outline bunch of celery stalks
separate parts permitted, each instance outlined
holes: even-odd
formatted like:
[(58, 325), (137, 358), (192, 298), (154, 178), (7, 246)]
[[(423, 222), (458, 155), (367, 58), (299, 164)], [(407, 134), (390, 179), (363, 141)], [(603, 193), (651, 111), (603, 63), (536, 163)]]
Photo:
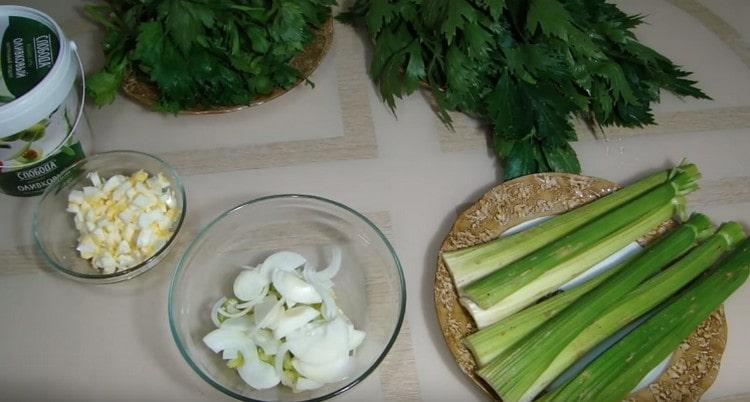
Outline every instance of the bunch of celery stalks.
[[(717, 230), (707, 216), (696, 212), (685, 219), (685, 195), (696, 189), (700, 174), (695, 164), (683, 164), (672, 169), (653, 174), (617, 191), (523, 231), (472, 247), (443, 253), (442, 257), (451, 273), (462, 303), (480, 329), (463, 340), (478, 364), (478, 375), (492, 387), (503, 401), (619, 401), (625, 398), (652, 369), (671, 354), (722, 302), (746, 280), (750, 271), (750, 242), (737, 222), (722, 223)], [(677, 217), (681, 223), (645, 248), (582, 284), (565, 291), (557, 290), (564, 284), (653, 230), (668, 219)], [(621, 338), (555, 389), (549, 387), (559, 376), (595, 347), (617, 333)], [(624, 327), (635, 327), (622, 337)]]

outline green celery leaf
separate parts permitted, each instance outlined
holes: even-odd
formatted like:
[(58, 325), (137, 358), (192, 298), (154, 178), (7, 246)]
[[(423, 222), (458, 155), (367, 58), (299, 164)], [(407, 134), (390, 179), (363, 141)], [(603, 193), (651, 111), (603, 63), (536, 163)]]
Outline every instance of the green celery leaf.
[(508, 73), (504, 73), (500, 78), (495, 89), (487, 96), (487, 113), (493, 125), (494, 131), (505, 137), (512, 138), (523, 139), (527, 138), (533, 126), (533, 116), (527, 99), (523, 92)]
[(426, 77), (426, 73), (424, 61), (421, 52), (421, 47), (417, 41), (413, 41), (407, 48), (406, 51), (408, 54), (408, 63), (406, 67), (404, 79), (404, 91), (407, 93), (411, 93), (418, 88), (420, 84)]
[(441, 31), (446, 37), (448, 44), (452, 43), (458, 30), (464, 30), (466, 24), (475, 24), (479, 16), (477, 12), (467, 0), (447, 0), (448, 4), (447, 8), (448, 12), (446, 18), (441, 27)]
[(564, 144), (555, 146), (547, 146), (541, 147), (547, 164), (552, 171), (560, 172), (579, 173), (581, 172), (580, 164), (572, 147), (567, 143)]
[(532, 34), (537, 29), (541, 29), (545, 34), (558, 37), (562, 39), (567, 39), (569, 31), (574, 30), (571, 21), (571, 17), (561, 2), (557, 0), (529, 0), (529, 8), (527, 18), (527, 28)]
[(113, 102), (124, 77), (124, 72), (126, 64), (124, 59), (121, 64), (112, 69), (103, 69), (86, 78), (86, 95), (98, 106), (102, 106)]
[(371, 0), (365, 19), (368, 29), (373, 35), (379, 33), (384, 24), (389, 23), (396, 15), (397, 8), (391, 4), (389, 0)]
[(503, 164), (503, 174), (504, 178), (509, 179), (534, 173), (538, 171), (538, 165), (537, 158), (535, 154), (535, 145), (529, 140), (514, 141), (508, 154), (505, 156)]

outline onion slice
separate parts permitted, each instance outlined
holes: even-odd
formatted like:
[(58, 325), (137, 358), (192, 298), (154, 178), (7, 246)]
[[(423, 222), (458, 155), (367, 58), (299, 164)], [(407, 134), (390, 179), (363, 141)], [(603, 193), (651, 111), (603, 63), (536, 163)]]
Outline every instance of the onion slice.
[(263, 276), (259, 270), (249, 270), (245, 269), (237, 276), (233, 284), (233, 290), (235, 295), (239, 300), (248, 301), (261, 300), (268, 292), (270, 283), (264, 275)]
[(309, 268), (309, 265), (305, 265), (305, 269), (303, 271), (303, 275), (305, 279), (314, 289), (320, 296), (323, 304), (323, 315), (325, 319), (330, 320), (336, 316), (338, 309), (335, 302), (331, 288), (332, 284), (329, 279), (321, 278), (316, 272)]
[(233, 349), (237, 350), (250, 349), (254, 350), (255, 346), (251, 339), (247, 334), (240, 330), (235, 328), (220, 328), (212, 331), (203, 338), (203, 341), (213, 352), (218, 353), (226, 349)]
[(322, 364), (331, 362), (347, 354), (349, 343), (349, 331), (346, 323), (339, 316), (332, 321), (328, 322), (314, 322), (305, 326), (290, 334), (286, 338), (289, 349), (295, 357), (306, 362), (316, 364)]
[(262, 349), (264, 353), (271, 356), (276, 355), (278, 351), (281, 344), (279, 340), (275, 339), (271, 331), (267, 329), (259, 329), (261, 328), (255, 330), (252, 334), (252, 338), (255, 343)]
[(210, 314), (211, 314), (211, 319), (216, 328), (218, 328), (221, 326), (221, 322), (219, 320), (219, 310), (226, 301), (226, 297), (222, 297), (213, 304), (215, 305), (212, 306)]
[(319, 316), (320, 316), (320, 312), (312, 307), (300, 305), (289, 309), (282, 313), (273, 332), (276, 339), (280, 339), (285, 337), (290, 333), (300, 328)]
[(318, 275), (327, 279), (333, 278), (339, 271), (341, 266), (342, 258), (342, 253), (340, 247), (333, 247), (331, 250), (331, 260), (328, 266), (323, 270), (318, 272)]
[(293, 392), (297, 393), (309, 390), (313, 390), (321, 387), (325, 384), (303, 377), (298, 377), (296, 381), (293, 386)]
[(247, 384), (256, 389), (267, 389), (276, 386), (280, 381), (280, 377), (276, 372), (273, 366), (260, 360), (254, 344), (251, 350), (242, 350), (244, 362), (237, 370), (240, 376)]
[(248, 315), (243, 315), (243, 316), (231, 318), (226, 319), (223, 323), (220, 324), (220, 328), (230, 329), (234, 329), (248, 333), (254, 330), (254, 324), (252, 318)]
[(310, 304), (319, 303), (323, 300), (312, 285), (306, 282), (295, 273), (278, 270), (273, 272), (272, 277), (272, 282), (274, 287), (287, 301), (287, 305), (290, 307), (297, 303)]
[(254, 318), (257, 328), (265, 328), (274, 329), (278, 323), (279, 318), (283, 311), (284, 298), (277, 300), (275, 296), (269, 295), (260, 303), (255, 306), (255, 311)]
[(306, 260), (304, 257), (297, 253), (286, 251), (283, 251), (273, 254), (266, 259), (261, 266), (260, 271), (265, 277), (269, 281), (272, 273), (278, 271), (293, 271), (297, 268), (305, 264)]
[(316, 364), (309, 363), (295, 358), (292, 362), (293, 367), (302, 375), (317, 382), (324, 383), (329, 383), (338, 381), (344, 379), (348, 370), (350, 360), (347, 355), (342, 355), (328, 363)]

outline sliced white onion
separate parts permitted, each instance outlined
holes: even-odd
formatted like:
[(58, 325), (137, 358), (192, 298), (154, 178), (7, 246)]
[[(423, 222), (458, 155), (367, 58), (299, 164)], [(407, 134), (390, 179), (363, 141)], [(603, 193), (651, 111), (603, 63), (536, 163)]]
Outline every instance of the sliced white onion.
[[(245, 266), (235, 279), (233, 289), (236, 298), (222, 298), (211, 307), (211, 320), (218, 328), (204, 337), (204, 341), (210, 349), (228, 359), (235, 359), (242, 353), (243, 363), (237, 370), (242, 380), (255, 389), (267, 389), (281, 383), (299, 392), (318, 388), (328, 383), (345, 379), (352, 360), (349, 354), (363, 343), (366, 335), (363, 331), (356, 330), (348, 318), (336, 305), (332, 279), (340, 270), (342, 262), (342, 250), (335, 246), (331, 251), (331, 258), (326, 268), (319, 271), (297, 253), (284, 251), (273, 254), (257, 267)], [(284, 360), (291, 351), (293, 371), (284, 371)], [(270, 364), (260, 359), (259, 354), (262, 349), (263, 355), (274, 356), (274, 362)], [(271, 284), (276, 292), (269, 295)], [(230, 317), (219, 323), (220, 316)], [(310, 305), (322, 303), (320, 307)]]
[(347, 354), (349, 342), (349, 333), (347, 325), (341, 318), (338, 317), (332, 321), (323, 323), (315, 322), (309, 324), (290, 334), (286, 337), (289, 350), (293, 353), (295, 357), (308, 363), (323, 364), (331, 362)]
[(283, 271), (292, 271), (306, 263), (306, 259), (302, 256), (300, 254), (288, 251), (282, 251), (271, 255), (265, 260), (261, 266), (260, 271), (269, 281), (272, 273), (280, 270)]
[(298, 377), (296, 382), (293, 386), (293, 392), (297, 393), (309, 390), (313, 390), (321, 387), (325, 384), (306, 378), (302, 377)]
[(282, 371), (280, 376), (281, 378), (281, 384), (290, 388), (295, 392), (295, 382), (297, 375), (289, 371)]
[(341, 266), (342, 258), (342, 253), (340, 247), (333, 247), (331, 250), (331, 260), (328, 266), (323, 270), (318, 272), (319, 276), (329, 279), (333, 278), (339, 271)]
[(256, 345), (260, 347), (265, 354), (272, 356), (276, 354), (281, 344), (279, 340), (275, 339), (271, 331), (267, 329), (256, 329), (252, 334), (252, 338)]
[(235, 305), (236, 308), (244, 310), (248, 308), (251, 308), (262, 301), (263, 299), (264, 298), (259, 298), (257, 299), (256, 299), (241, 303)]
[(298, 306), (287, 310), (281, 314), (276, 327), (273, 332), (276, 339), (284, 338), (288, 334), (300, 328), (319, 316), (320, 312), (312, 307), (306, 306)]
[(246, 301), (260, 300), (268, 293), (269, 287), (269, 282), (265, 276), (261, 274), (259, 270), (242, 270), (235, 280), (233, 286), (233, 290), (235, 295), (239, 300)]
[(272, 277), (272, 281), (273, 285), (283, 298), (287, 300), (287, 304), (291, 306), (297, 303), (310, 304), (319, 303), (323, 300), (312, 285), (306, 282), (295, 273), (278, 270), (273, 272)]
[(278, 323), (279, 318), (283, 312), (283, 308), (284, 298), (277, 300), (275, 296), (269, 295), (260, 303), (255, 306), (254, 317), (257, 328), (267, 328), (274, 329)]
[(226, 319), (223, 323), (220, 324), (220, 328), (227, 328), (236, 329), (241, 331), (250, 332), (254, 330), (254, 323), (252, 318), (248, 315), (243, 315), (243, 316), (231, 318)]
[(275, 357), (274, 363), (275, 369), (278, 375), (282, 376), (283, 370), (283, 365), (284, 359), (289, 350), (288, 348), (288, 344), (282, 343), (279, 348)]
[(221, 307), (226, 301), (226, 297), (222, 297), (213, 304), (215, 305), (212, 306), (210, 314), (211, 314), (211, 319), (216, 328), (220, 327), (221, 323), (218, 318), (219, 314), (219, 310)]
[(280, 377), (276, 372), (273, 366), (260, 360), (257, 354), (257, 350), (254, 346), (252, 351), (247, 351), (248, 355), (245, 355), (246, 350), (242, 350), (244, 362), (237, 370), (242, 380), (255, 389), (267, 389), (276, 386), (280, 381)]
[(348, 326), (349, 332), (348, 330), (349, 340), (348, 347), (349, 351), (355, 350), (364, 340), (366, 336), (366, 332), (357, 330), (351, 325)]
[(242, 331), (235, 328), (220, 328), (212, 331), (203, 338), (203, 341), (213, 352), (218, 353), (223, 350), (230, 349), (242, 350), (246, 348), (255, 350), (255, 346), (250, 337)]
[(226, 360), (231, 360), (237, 358), (238, 353), (240, 349), (232, 348), (223, 349), (222, 358)]
[(292, 362), (293, 367), (303, 376), (318, 382), (325, 383), (335, 382), (345, 378), (349, 367), (350, 360), (348, 356), (344, 354), (330, 362), (321, 364), (313, 364), (294, 358)]
[(222, 307), (219, 307), (218, 312), (220, 314), (224, 316), (229, 318), (233, 318), (240, 317), (249, 313), (252, 309), (252, 305), (240, 310), (239, 310), (235, 313), (231, 313), (226, 310)]
[(303, 273), (305, 279), (315, 290), (320, 295), (323, 306), (323, 310), (322, 312), (325, 319), (330, 320), (334, 318), (338, 312), (338, 308), (335, 302), (331, 288), (332, 284), (329, 279), (321, 278), (313, 271), (309, 270), (307, 264)]

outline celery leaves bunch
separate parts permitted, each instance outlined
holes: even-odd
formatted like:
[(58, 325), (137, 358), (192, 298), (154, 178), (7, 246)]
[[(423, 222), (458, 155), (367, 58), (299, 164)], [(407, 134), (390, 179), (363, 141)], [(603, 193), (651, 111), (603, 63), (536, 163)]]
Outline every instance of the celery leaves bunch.
[(502, 158), (505, 178), (510, 178), (541, 171), (579, 172), (581, 167), (570, 142), (578, 139), (571, 120), (577, 116), (594, 125), (636, 127), (655, 123), (649, 104), (659, 101), (660, 90), (665, 89), (681, 96), (709, 98), (687, 78), (688, 74), (665, 57), (638, 41), (632, 30), (642, 22), (642, 17), (628, 15), (604, 0), (358, 0), (340, 18), (345, 21), (366, 27), (374, 44), (370, 75), (378, 86), (383, 99), (393, 110), (397, 98), (412, 93), (424, 84), (435, 98), (438, 113), (443, 121), (450, 124), (449, 111), (463, 112), (478, 117), (491, 126), (495, 152)]
[(105, 34), (101, 43), (107, 61), (102, 69), (87, 79), (88, 94), (98, 106), (111, 103), (128, 70), (156, 86), (159, 96), (155, 109), (162, 111), (175, 112), (189, 108), (248, 104), (254, 97), (267, 94), (278, 88), (288, 88), (297, 82), (300, 73), (288, 64), (314, 37), (314, 29), (319, 27), (329, 18), (334, 0), (109, 0), (101, 5), (89, 5), (85, 7), (86, 14), (105, 28)]

